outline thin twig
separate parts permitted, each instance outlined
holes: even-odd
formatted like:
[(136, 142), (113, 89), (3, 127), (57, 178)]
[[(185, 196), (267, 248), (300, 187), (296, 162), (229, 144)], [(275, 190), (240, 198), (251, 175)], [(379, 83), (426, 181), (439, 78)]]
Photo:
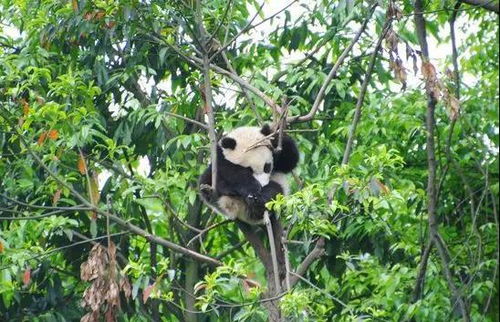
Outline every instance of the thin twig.
[[(308, 121), (313, 119), (320, 105), (323, 101), (327, 88), (334, 77), (336, 77), (338, 70), (344, 61), (347, 56), (355, 45), (366, 28), (378, 4), (376, 4), (371, 7), (369, 14), (358, 31), (350, 43), (343, 51), (332, 68), (328, 75), (326, 79), (323, 83), (319, 91), (311, 109), (306, 115), (300, 116), (293, 116), (288, 118), (288, 122), (301, 122)], [(379, 52), (376, 49), (375, 52)]]
[(196, 239), (201, 239), (202, 236), (211, 230), (228, 223), (233, 222), (233, 220), (228, 219), (221, 222), (217, 223), (216, 223), (199, 231), (199, 233), (189, 240), (187, 244), (185, 245), (189, 247)]
[[(92, 209), (93, 208), (85, 207), (76, 207), (72, 209), (62, 209), (53, 211), (43, 214), (34, 216), (16, 217), (0, 217), (0, 220), (11, 220), (9, 221), (18, 220), (35, 220), (52, 216), (71, 211), (88, 211)], [(0, 208), (0, 211), (19, 213), (21, 214), (25, 212), (23, 211), (15, 210), (3, 208)]]
[(327, 292), (323, 289), (322, 289), (315, 285), (307, 279), (302, 276), (297, 274), (293, 272), (290, 272), (291, 275), (293, 275), (298, 279), (299, 279), (307, 284), (324, 295), (338, 303), (342, 306), (347, 309), (352, 313), (353, 313), (347, 304), (343, 302), (343, 301)]
[(229, 41), (225, 44), (210, 57), (210, 61), (212, 61), (214, 57), (215, 57), (221, 52), (228, 48), (232, 43), (244, 33), (245, 33), (253, 29), (278, 15), (282, 12), (287, 9), (296, 2), (299, 0), (293, 0), (292, 2), (274, 14), (269, 17), (264, 19), (258, 23), (252, 26), (252, 23), (258, 15), (262, 9), (262, 8), (265, 3), (265, 1), (263, 1), (263, 2), (259, 8), (254, 16), (244, 28)]
[(161, 113), (163, 113), (169, 116), (175, 117), (191, 123), (196, 125), (206, 130), (208, 129), (208, 127), (207, 125), (193, 119), (177, 114), (165, 111)]

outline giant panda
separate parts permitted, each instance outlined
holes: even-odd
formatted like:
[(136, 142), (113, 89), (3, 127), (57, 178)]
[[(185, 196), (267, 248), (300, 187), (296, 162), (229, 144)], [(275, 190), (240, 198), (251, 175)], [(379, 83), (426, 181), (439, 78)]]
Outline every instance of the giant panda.
[(211, 176), (211, 164), (201, 176), (199, 182), (201, 196), (206, 202), (215, 207), (227, 217), (232, 220), (238, 219), (251, 225), (262, 225), (265, 210), (265, 204), (281, 193), (285, 195), (289, 193), (289, 187), (286, 174), (290, 173), (297, 165), (299, 160), (299, 151), (293, 139), (284, 133), (282, 140), (282, 150), (277, 152), (278, 138), (269, 138), (272, 131), (267, 124), (261, 128), (248, 126), (235, 128), (220, 139), (217, 145), (217, 183), (215, 192), (209, 189), (212, 183)]

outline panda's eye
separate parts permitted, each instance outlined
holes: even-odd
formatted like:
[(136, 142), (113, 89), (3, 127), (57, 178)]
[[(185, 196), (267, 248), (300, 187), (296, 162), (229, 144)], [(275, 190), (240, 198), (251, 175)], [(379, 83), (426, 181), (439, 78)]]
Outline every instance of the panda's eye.
[(272, 164), (270, 163), (265, 163), (264, 168), (264, 172), (266, 173), (270, 173), (272, 168)]

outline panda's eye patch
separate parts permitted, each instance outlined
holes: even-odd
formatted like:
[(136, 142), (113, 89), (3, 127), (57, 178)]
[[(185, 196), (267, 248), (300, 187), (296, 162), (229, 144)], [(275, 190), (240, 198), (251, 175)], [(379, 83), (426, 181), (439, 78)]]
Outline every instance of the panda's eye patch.
[(229, 149), (233, 150), (236, 146), (236, 141), (232, 138), (226, 137), (221, 140), (221, 144), (222, 148)]
[(264, 168), (264, 172), (266, 173), (270, 173), (272, 168), (272, 164), (270, 163), (265, 163)]

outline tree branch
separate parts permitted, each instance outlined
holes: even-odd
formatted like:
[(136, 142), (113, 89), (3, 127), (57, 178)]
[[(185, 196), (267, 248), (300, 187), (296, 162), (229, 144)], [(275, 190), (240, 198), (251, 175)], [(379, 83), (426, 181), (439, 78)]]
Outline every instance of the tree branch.
[(432, 240), (429, 240), (422, 254), (416, 280), (413, 294), (412, 299), (412, 303), (414, 303), (420, 299), (424, 287), (425, 281), (425, 277), (427, 268), (428, 260), (429, 259), (432, 248)]
[(358, 98), (356, 103), (354, 116), (349, 131), (348, 138), (341, 165), (344, 165), (348, 163), (352, 148), (354, 140), (355, 132), (361, 116), (362, 107), (366, 93), (373, 71), (378, 54), (381, 47), (382, 42), (385, 36), (391, 25), (392, 19), (388, 19), (385, 23), (376, 45), (375, 44), (375, 49), (371, 56), (369, 64), (367, 69), (365, 75)]
[[(429, 242), (433, 241), (438, 251), (442, 263), (443, 271), (449, 287), (453, 295), (457, 300), (463, 320), (470, 321), (467, 305), (459, 289), (457, 289), (454, 283), (450, 265), (448, 250), (438, 231), (438, 221), (436, 213), (437, 198), (436, 189), (436, 167), (435, 144), (434, 134), (435, 122), (435, 107), (437, 102), (430, 77), (426, 77), (427, 110), (426, 117), (426, 121), (427, 137), (426, 141), (428, 172), (427, 195), (427, 202), (429, 233)], [(421, 49), (421, 55), (423, 63), (429, 63), (429, 52), (426, 37), (426, 32), (425, 19), (422, 14), (423, 10), (422, 0), (415, 0), (415, 27)]]
[(351, 42), (343, 51), (335, 64), (332, 68), (324, 82), (321, 87), (310, 111), (306, 115), (300, 116), (294, 116), (288, 117), (288, 122), (304, 122), (313, 119), (321, 103), (322, 103), (328, 86), (334, 77), (336, 77), (338, 70), (345, 59), (359, 39), (361, 35), (364, 31), (376, 8), (378, 4), (374, 4), (371, 8), (367, 18), (364, 21), (362, 25), (354, 37)]
[(324, 244), (325, 246), (325, 239), (322, 237), (318, 239), (314, 248), (306, 257), (299, 266), (296, 271), (290, 279), (290, 287), (292, 287), (299, 281), (299, 277), (305, 274), (311, 264), (319, 258), (325, 253)]
[[(90, 208), (97, 213), (103, 216), (109, 217), (110, 220), (122, 227), (134, 233), (143, 237), (149, 241), (159, 244), (177, 252), (181, 253), (199, 261), (204, 262), (213, 266), (219, 266), (223, 264), (221, 262), (211, 257), (198, 253), (174, 243), (151, 234), (137, 226), (121, 218), (106, 211), (100, 209), (91, 203), (70, 185), (68, 184), (48, 167), (29, 146), (19, 129), (13, 126), (16, 130), (22, 144), (28, 152), (42, 168), (60, 184), (68, 189), (74, 197), (75, 197), (85, 206)], [(10, 123), (8, 119), (4, 117), (5, 120)]]
[(499, 12), (499, 3), (495, 0), (459, 0), (470, 5), (480, 7), (487, 10), (494, 12), (498, 14)]

